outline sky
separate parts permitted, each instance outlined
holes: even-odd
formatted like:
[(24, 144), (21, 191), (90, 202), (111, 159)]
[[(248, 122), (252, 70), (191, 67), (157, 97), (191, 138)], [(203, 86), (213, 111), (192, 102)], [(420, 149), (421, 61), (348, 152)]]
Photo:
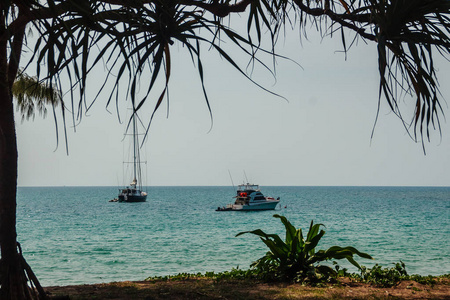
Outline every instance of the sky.
[[(282, 59), (277, 60), (276, 79), (261, 68), (256, 68), (252, 74), (253, 80), (285, 98), (268, 93), (245, 78), (214, 53), (204, 51), (205, 82), (212, 111), (212, 120), (202, 93), (199, 77), (184, 49), (176, 46), (172, 49), (172, 75), (169, 87), (170, 97), (169, 107), (164, 103), (156, 114), (142, 152), (146, 162), (146, 184), (150, 186), (216, 186), (231, 185), (230, 173), (234, 184), (246, 181), (266, 186), (450, 186), (450, 122), (441, 119), (442, 137), (437, 130), (431, 133), (431, 141), (425, 143), (426, 156), (420, 142), (416, 143), (408, 136), (401, 122), (389, 109), (383, 98), (379, 116), (376, 122), (379, 81), (377, 63), (376, 45), (360, 42), (345, 55), (342, 51), (340, 36), (322, 39), (312, 30), (307, 39), (299, 40), (298, 33), (290, 33), (278, 46), (278, 52), (295, 60), (298, 64)], [(18, 186), (120, 186), (131, 182), (123, 177), (123, 160), (125, 149), (123, 138), (126, 124), (119, 122), (114, 105), (106, 109), (106, 97), (99, 99), (74, 129), (68, 122), (68, 156), (63, 141), (64, 137), (60, 127), (58, 148), (54, 121), (51, 115), (45, 119), (36, 116), (35, 120), (23, 122), (16, 116), (19, 156)], [(443, 107), (446, 117), (450, 115), (448, 104), (450, 97), (450, 63), (441, 58), (435, 57), (443, 98)], [(155, 100), (144, 107), (141, 116), (148, 122)], [(233, 56), (245, 65), (246, 58), (236, 52), (232, 52)], [(405, 112), (412, 112), (413, 106), (405, 101)], [(123, 116), (127, 113), (125, 101), (120, 108)], [(90, 84), (96, 88), (101, 83), (91, 79)], [(97, 74), (99, 78), (105, 75), (104, 71)]]

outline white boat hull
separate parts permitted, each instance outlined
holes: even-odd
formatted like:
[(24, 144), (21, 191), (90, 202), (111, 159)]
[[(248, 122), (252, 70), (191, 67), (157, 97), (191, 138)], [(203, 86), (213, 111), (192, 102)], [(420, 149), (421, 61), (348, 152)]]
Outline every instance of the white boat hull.
[(235, 204), (230, 204), (223, 208), (217, 209), (219, 210), (244, 211), (248, 211), (269, 210), (274, 210), (279, 202), (279, 200), (275, 200), (273, 201), (269, 201), (261, 203), (252, 203), (243, 205)]

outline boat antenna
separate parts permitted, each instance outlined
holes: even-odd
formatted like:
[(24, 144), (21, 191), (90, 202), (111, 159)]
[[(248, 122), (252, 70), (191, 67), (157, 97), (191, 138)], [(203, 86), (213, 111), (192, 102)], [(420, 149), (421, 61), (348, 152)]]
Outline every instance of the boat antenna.
[(228, 172), (232, 183), (233, 189), (234, 191), (235, 189), (234, 182), (233, 181), (230, 170), (228, 168)]

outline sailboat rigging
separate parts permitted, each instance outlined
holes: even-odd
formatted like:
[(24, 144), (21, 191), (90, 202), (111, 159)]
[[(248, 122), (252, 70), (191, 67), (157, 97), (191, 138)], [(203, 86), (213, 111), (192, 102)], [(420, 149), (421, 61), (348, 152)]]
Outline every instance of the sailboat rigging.
[(137, 124), (137, 118), (136, 111), (133, 111), (132, 120), (132, 138), (133, 158), (133, 162), (123, 162), (126, 163), (131, 163), (133, 166), (133, 179), (128, 188), (119, 189), (118, 202), (145, 202), (147, 197), (147, 193), (142, 190), (141, 167), (142, 161), (141, 163), (140, 157), (139, 144)]

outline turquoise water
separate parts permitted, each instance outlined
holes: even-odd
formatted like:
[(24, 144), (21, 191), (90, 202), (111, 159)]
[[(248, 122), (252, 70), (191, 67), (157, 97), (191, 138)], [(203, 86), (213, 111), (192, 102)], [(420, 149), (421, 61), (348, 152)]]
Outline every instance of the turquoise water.
[[(117, 196), (117, 187), (20, 187), (18, 191), (18, 239), (22, 246), (25, 257), (44, 286), (107, 282), (127, 280), (141, 280), (149, 276), (166, 275), (188, 272), (225, 271), (235, 267), (246, 268), (268, 250), (256, 236), (246, 235), (235, 237), (238, 232), (260, 228), (269, 233), (284, 233), (282, 223), (271, 215), (275, 213), (285, 215), (295, 226), (307, 229), (311, 220), (325, 225), (326, 233), (318, 248), (326, 248), (333, 245), (352, 246), (373, 256), (375, 261), (357, 259), (361, 264), (369, 267), (376, 263), (389, 267), (400, 260), (404, 261), (410, 274), (437, 275), (450, 273), (450, 188), (398, 187), (262, 187), (262, 192), (268, 196), (281, 197), (281, 206), (275, 211), (247, 212), (215, 212), (216, 208), (231, 202), (234, 191), (232, 187), (150, 187), (148, 201), (144, 203), (112, 203), (107, 201)], [(357, 270), (349, 266), (352, 273)]]

